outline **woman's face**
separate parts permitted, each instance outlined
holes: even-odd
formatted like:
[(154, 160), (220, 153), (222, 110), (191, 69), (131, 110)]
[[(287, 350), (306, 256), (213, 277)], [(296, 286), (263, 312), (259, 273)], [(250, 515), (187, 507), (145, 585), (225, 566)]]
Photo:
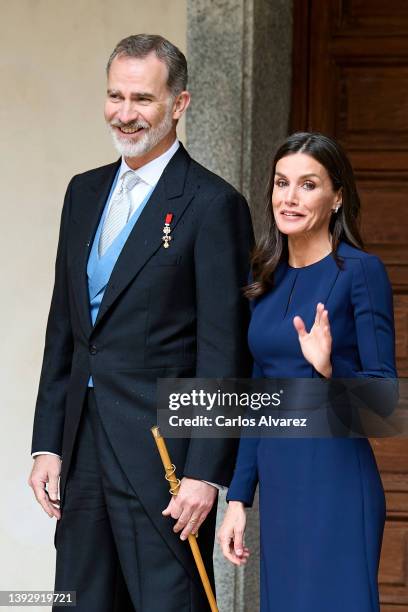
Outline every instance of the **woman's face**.
[(335, 192), (326, 169), (312, 157), (304, 153), (295, 153), (282, 158), (278, 161), (275, 171), (272, 199), (273, 214), (278, 228), (283, 234), (295, 237), (318, 234), (328, 232), (330, 219), (334, 209), (341, 204), (341, 190)]

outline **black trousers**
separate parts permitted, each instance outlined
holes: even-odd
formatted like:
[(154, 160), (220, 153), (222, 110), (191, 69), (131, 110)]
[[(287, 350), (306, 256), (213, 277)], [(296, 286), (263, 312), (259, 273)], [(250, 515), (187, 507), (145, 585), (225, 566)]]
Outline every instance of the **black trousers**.
[[(66, 486), (65, 500), (61, 518), (57, 526), (55, 542), (57, 553), (55, 591), (76, 591), (76, 611), (84, 612), (208, 612), (209, 608), (202, 592), (198, 589), (165, 542), (144, 510), (118, 462), (100, 419), (93, 391), (89, 389), (81, 421), (75, 450)], [(52, 610), (59, 611), (59, 607)]]

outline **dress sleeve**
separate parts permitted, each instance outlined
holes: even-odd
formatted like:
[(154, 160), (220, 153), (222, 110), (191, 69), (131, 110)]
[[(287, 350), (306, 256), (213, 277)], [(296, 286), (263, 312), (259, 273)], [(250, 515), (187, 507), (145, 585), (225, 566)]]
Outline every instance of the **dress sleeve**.
[(351, 299), (353, 308), (359, 355), (360, 369), (356, 368), (346, 360), (334, 356), (332, 359), (333, 377), (338, 378), (367, 377), (380, 378), (393, 378), (397, 377), (395, 362), (395, 339), (392, 290), (384, 265), (376, 256), (370, 255), (359, 260), (357, 265), (353, 272)]
[(398, 383), (395, 361), (395, 338), (392, 289), (384, 265), (377, 257), (370, 255), (359, 260), (353, 272), (351, 299), (353, 309), (358, 349), (359, 366), (337, 356), (332, 356), (332, 378), (354, 379), (353, 383), (349, 380), (347, 386), (348, 392), (364, 406), (384, 418), (389, 417), (396, 408), (399, 394)]
[[(259, 438), (248, 438), (242, 437), (240, 440), (237, 458), (233, 477), (227, 495), (227, 502), (232, 501), (242, 501), (248, 508), (252, 506), (258, 481), (257, 453), (259, 441)], [(261, 366), (256, 362), (254, 362), (252, 378), (263, 378), (264, 376)]]

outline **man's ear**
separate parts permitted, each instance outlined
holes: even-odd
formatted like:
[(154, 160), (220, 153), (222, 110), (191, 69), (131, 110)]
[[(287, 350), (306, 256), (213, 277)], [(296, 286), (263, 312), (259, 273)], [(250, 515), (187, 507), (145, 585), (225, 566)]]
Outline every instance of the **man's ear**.
[(177, 120), (180, 119), (185, 112), (188, 107), (190, 103), (191, 97), (189, 91), (183, 91), (179, 94), (178, 94), (174, 101), (173, 108), (173, 119)]

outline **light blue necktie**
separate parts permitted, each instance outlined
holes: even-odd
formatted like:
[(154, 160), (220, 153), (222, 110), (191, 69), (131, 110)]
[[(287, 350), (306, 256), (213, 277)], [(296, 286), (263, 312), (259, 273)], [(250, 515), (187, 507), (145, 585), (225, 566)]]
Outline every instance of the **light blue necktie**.
[(130, 170), (122, 175), (119, 188), (111, 203), (109, 211), (104, 223), (102, 230), (98, 247), (99, 257), (102, 257), (112, 243), (119, 234), (128, 221), (131, 209), (131, 201), (130, 192), (133, 188), (141, 179), (134, 171)]

